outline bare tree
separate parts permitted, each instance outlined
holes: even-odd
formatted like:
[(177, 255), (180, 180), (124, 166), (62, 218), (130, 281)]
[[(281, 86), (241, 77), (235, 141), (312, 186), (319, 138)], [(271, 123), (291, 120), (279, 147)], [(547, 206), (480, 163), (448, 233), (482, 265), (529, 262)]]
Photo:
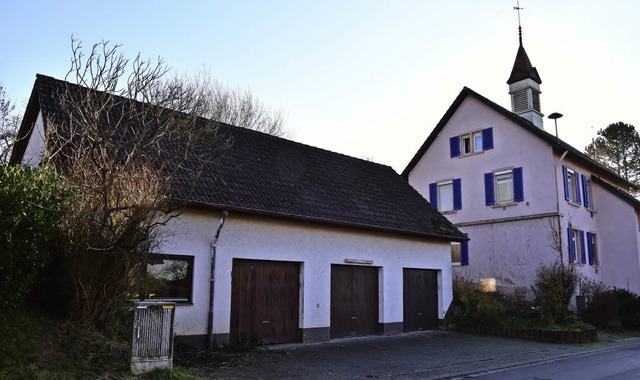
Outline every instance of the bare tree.
[(160, 97), (166, 97), (166, 93), (178, 86), (189, 94), (177, 100), (177, 106), (167, 105), (171, 108), (180, 108), (185, 101), (197, 104), (198, 108), (194, 111), (203, 117), (213, 120), (274, 135), (280, 137), (287, 137), (289, 133), (284, 126), (284, 117), (282, 111), (270, 108), (263, 103), (249, 91), (228, 87), (216, 80), (208, 70), (202, 69), (194, 75), (177, 75), (167, 80), (159, 90)]
[(216, 123), (198, 117), (206, 107), (201, 96), (192, 96), (192, 88), (178, 81), (164, 81), (169, 68), (160, 60), (143, 60), (139, 55), (130, 61), (119, 52), (119, 46), (104, 42), (93, 45), (87, 55), (79, 41), (72, 39), (72, 65), (65, 79), (77, 83), (59, 82), (56, 97), (61, 113), (46, 116), (46, 150), (42, 164), (55, 167), (59, 171), (61, 180), (73, 193), (62, 226), (65, 239), (64, 256), (68, 264), (73, 291), (72, 318), (88, 327), (100, 327), (120, 300), (130, 297), (136, 290), (130, 287), (142, 273), (147, 254), (154, 251), (163, 238), (160, 228), (177, 215), (181, 206), (173, 197), (176, 184), (187, 186), (204, 172), (215, 170), (219, 154), (232, 143), (219, 133)]
[(20, 117), (15, 114), (15, 105), (11, 100), (7, 98), (3, 85), (0, 82), (0, 164), (6, 164), (8, 161), (20, 121)]

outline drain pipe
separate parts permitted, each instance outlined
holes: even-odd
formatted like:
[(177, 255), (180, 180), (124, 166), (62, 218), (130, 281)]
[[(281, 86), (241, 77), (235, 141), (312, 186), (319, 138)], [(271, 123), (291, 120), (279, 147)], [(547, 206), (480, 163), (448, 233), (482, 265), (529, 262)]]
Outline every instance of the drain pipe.
[(560, 203), (560, 196), (558, 190), (557, 167), (564, 159), (568, 153), (568, 150), (565, 150), (559, 159), (556, 163), (554, 167), (554, 178), (556, 191), (556, 203), (558, 218), (558, 237), (560, 249), (559, 255), (560, 261), (562, 268), (564, 268), (564, 257), (562, 251), (563, 244), (562, 239), (563, 233), (561, 224)]
[(208, 340), (208, 349), (212, 350), (214, 346), (213, 325), (214, 295), (215, 273), (216, 249), (218, 240), (226, 219), (228, 215), (228, 210), (223, 210), (219, 225), (211, 243), (211, 251), (210, 274), (209, 299), (208, 322), (207, 330)]

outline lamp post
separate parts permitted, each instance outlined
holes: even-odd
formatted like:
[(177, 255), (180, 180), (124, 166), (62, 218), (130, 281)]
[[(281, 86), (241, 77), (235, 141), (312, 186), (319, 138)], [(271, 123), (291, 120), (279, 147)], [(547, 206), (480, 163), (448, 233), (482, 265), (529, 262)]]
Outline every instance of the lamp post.
[(555, 133), (557, 139), (558, 137), (558, 132), (557, 123), (557, 119), (558, 119), (564, 116), (562, 114), (557, 112), (552, 112), (548, 117), (549, 119), (553, 119), (555, 124)]

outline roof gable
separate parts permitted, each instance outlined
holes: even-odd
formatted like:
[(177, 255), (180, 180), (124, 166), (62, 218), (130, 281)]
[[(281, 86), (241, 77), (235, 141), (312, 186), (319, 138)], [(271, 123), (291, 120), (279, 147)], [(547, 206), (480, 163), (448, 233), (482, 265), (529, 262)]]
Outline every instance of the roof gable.
[(406, 179), (446, 125), (467, 97), (473, 97), (507, 119), (511, 121), (516, 125), (536, 136), (549, 145), (555, 150), (561, 152), (567, 152), (567, 156), (578, 163), (583, 165), (599, 175), (626, 186), (630, 188), (635, 188), (636, 186), (618, 175), (603, 165), (592, 159), (569, 144), (549, 133), (535, 126), (531, 121), (519, 116), (479, 94), (467, 87), (464, 87), (427, 138), (403, 171), (401, 175)]
[[(459, 241), (466, 239), (458, 229), (436, 210), (391, 167), (344, 155), (251, 130), (217, 122), (219, 134), (230, 138), (233, 142), (232, 146), (222, 152), (217, 170), (205, 173), (197, 178), (177, 178), (173, 196), (178, 201), (184, 201), (187, 205), (231, 210), (390, 232)], [(49, 77), (38, 75), (30, 105), (55, 116), (63, 113), (57, 92), (69, 87), (75, 91), (89, 91), (88, 89)], [(25, 120), (20, 131), (24, 135), (29, 132), (28, 124), (34, 121)], [(22, 153), (19, 149), (14, 152), (13, 162), (20, 162)]]
[(628, 193), (595, 176), (591, 176), (593, 182), (596, 183), (614, 195), (630, 205), (637, 211), (640, 211), (640, 201)]

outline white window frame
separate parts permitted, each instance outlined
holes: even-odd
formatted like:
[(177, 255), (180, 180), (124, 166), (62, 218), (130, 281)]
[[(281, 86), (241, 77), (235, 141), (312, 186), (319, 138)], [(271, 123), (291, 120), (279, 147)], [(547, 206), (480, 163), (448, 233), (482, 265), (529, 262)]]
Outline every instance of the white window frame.
[[(460, 156), (471, 155), (477, 153), (484, 152), (483, 145), (483, 141), (482, 130), (478, 130), (466, 133), (460, 135)], [(479, 137), (480, 146), (477, 146), (476, 141), (477, 143), (476, 137)], [(465, 138), (468, 142), (468, 147), (465, 144)], [(464, 149), (467, 147), (468, 149)]]
[[(461, 143), (460, 150), (461, 156), (473, 154), (473, 144), (472, 137), (471, 133), (467, 133), (465, 134), (460, 135), (460, 145)], [(465, 140), (468, 141), (468, 144), (465, 144)]]
[(596, 266), (600, 265), (600, 261), (598, 245), (598, 234), (594, 232), (590, 232), (591, 238), (592, 238), (592, 242), (587, 242), (587, 245), (588, 244), (592, 243), (594, 264), (592, 265)]
[(566, 179), (569, 192), (568, 197), (569, 195), (569, 199), (568, 201), (572, 203), (577, 204), (576, 184), (575, 181), (581, 179), (577, 178), (576, 179), (575, 171), (569, 168), (566, 169), (567, 173), (567, 179)]
[[(483, 141), (482, 130), (478, 131), (472, 132), (473, 150), (475, 153), (483, 151)], [(479, 136), (479, 147), (477, 143), (478, 141), (477, 139)]]
[[(514, 203), (515, 192), (514, 183), (513, 173), (513, 169), (496, 171), (493, 173), (494, 177), (494, 192), (495, 202), (497, 205), (504, 204), (509, 204)], [(500, 199), (500, 195), (498, 183), (500, 178), (509, 174), (511, 181), (511, 199)]]
[[(437, 184), (437, 194), (438, 200), (437, 198), (438, 211), (443, 212), (455, 211), (454, 210), (454, 191), (453, 180), (447, 180), (449, 181), (445, 181), (439, 182)], [(442, 198), (441, 193), (441, 189), (444, 189), (445, 186), (449, 186), (451, 194), (451, 207), (448, 209), (444, 209), (443, 206)]]
[[(594, 199), (592, 193), (592, 187), (590, 178), (587, 176), (585, 176), (585, 183), (583, 183), (583, 188), (586, 183), (587, 188), (588, 202), (589, 206), (586, 208), (591, 211), (595, 211)], [(587, 201), (583, 199), (583, 204)], [(584, 191), (584, 188), (582, 190), (584, 195), (585, 189)]]
[[(572, 227), (572, 240), (574, 244), (575, 249), (574, 253), (575, 259), (575, 261), (571, 261), (572, 264), (581, 264), (582, 254), (582, 249), (585, 248), (581, 246), (580, 241), (580, 230), (576, 228)], [(571, 257), (568, 258), (571, 260)]]

